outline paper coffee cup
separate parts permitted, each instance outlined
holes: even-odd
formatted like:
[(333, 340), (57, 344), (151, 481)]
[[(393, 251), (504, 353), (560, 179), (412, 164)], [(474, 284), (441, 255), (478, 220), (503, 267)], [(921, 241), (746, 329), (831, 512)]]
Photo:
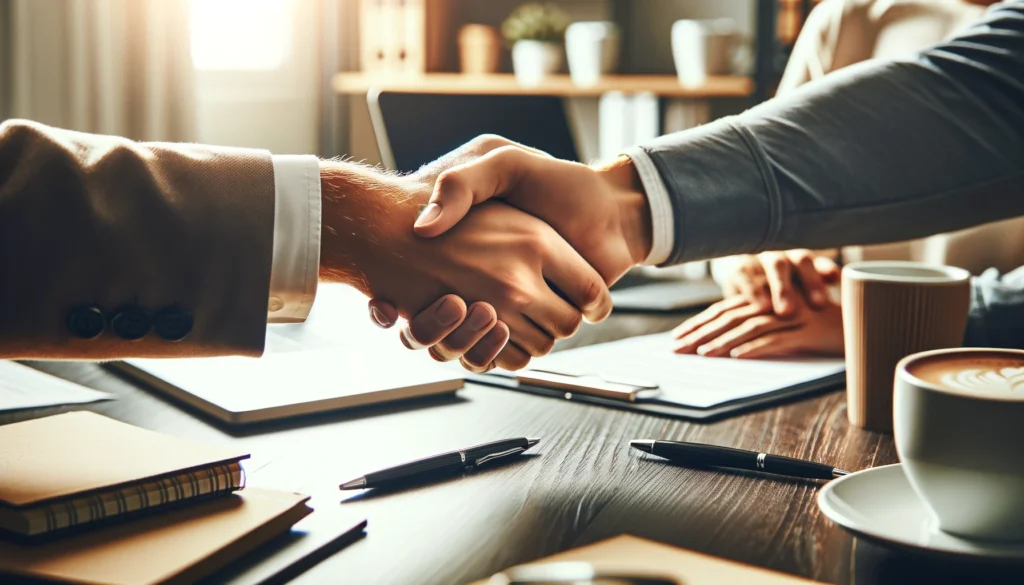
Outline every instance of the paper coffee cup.
[(907, 355), (928, 350), (961, 346), (967, 322), (971, 292), (969, 272), (960, 268), (911, 262), (889, 261), (855, 262), (844, 267), (842, 274), (842, 307), (847, 375), (848, 420), (856, 427), (891, 433), (893, 417), (893, 383), (896, 364)]

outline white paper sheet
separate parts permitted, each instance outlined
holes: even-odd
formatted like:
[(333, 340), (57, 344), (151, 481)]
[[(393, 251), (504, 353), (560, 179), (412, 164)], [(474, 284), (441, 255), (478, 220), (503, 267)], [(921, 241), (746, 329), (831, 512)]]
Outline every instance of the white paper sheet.
[(0, 361), (0, 412), (7, 411), (70, 404), (79, 404), (111, 399), (114, 397), (110, 394), (87, 388), (12, 361)]
[(743, 360), (731, 358), (710, 358), (694, 355), (673, 354), (670, 332), (632, 338), (559, 352), (531, 361), (530, 367), (570, 375), (599, 375), (609, 381), (628, 381), (638, 384), (657, 384), (661, 391), (656, 399), (692, 407), (705, 408), (821, 381), (844, 372), (844, 360), (840, 358), (813, 358), (769, 360)]

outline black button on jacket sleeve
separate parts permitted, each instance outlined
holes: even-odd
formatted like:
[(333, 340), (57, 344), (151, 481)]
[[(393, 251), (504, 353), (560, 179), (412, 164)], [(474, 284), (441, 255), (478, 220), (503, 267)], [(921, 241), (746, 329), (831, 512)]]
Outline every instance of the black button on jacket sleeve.
[(139, 340), (146, 336), (152, 328), (152, 321), (148, 313), (136, 305), (126, 305), (118, 310), (113, 317), (110, 324), (112, 329), (116, 335), (125, 340)]
[(104, 314), (98, 307), (92, 306), (80, 306), (72, 309), (69, 313), (66, 324), (68, 329), (73, 336), (83, 339), (93, 339), (99, 336), (104, 330), (106, 326), (106, 320)]
[(192, 330), (193, 326), (193, 317), (190, 312), (180, 307), (173, 306), (167, 307), (158, 312), (154, 318), (153, 325), (154, 330), (157, 336), (166, 341), (173, 342), (180, 341), (187, 337)]

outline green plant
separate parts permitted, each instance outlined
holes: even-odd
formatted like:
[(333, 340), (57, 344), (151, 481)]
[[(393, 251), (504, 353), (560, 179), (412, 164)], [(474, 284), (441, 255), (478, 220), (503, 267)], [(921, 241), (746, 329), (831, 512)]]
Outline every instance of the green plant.
[(562, 42), (569, 23), (568, 15), (558, 6), (548, 3), (528, 3), (519, 6), (510, 14), (502, 24), (501, 31), (507, 42), (512, 43), (521, 40), (532, 40), (546, 42)]

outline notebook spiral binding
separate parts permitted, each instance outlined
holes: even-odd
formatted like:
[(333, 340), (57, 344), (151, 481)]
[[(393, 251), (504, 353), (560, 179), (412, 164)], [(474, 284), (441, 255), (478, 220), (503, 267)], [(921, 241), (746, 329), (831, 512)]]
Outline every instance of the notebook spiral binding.
[(28, 536), (52, 533), (107, 519), (131, 514), (183, 501), (229, 494), (244, 487), (245, 479), (244, 471), (239, 462), (233, 462), (132, 484), (110, 491), (58, 500), (24, 512), (28, 525)]

